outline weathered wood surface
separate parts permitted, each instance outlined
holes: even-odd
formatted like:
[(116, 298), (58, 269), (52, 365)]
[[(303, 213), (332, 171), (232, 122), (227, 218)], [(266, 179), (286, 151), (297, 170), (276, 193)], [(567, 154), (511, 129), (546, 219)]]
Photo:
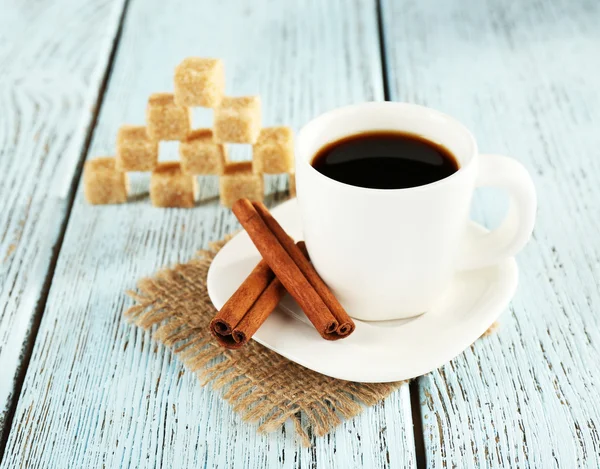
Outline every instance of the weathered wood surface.
[[(500, 334), (475, 344), (470, 351), (419, 382), (428, 467), (600, 467), (600, 285), (600, 165), (598, 160), (600, 144), (600, 3), (594, 0), (580, 1), (479, 2), (385, 1), (383, 7), (391, 99), (422, 103), (455, 115), (473, 130), (482, 151), (501, 152), (518, 158), (533, 172), (539, 195), (539, 211), (534, 240), (518, 258), (521, 271), (519, 290), (508, 313), (503, 316)], [(505, 205), (494, 193), (477, 205), (478, 218), (487, 222), (498, 220)]]
[[(291, 427), (272, 435), (257, 435), (255, 425), (243, 423), (215, 391), (200, 387), (167, 350), (154, 344), (148, 335), (125, 323), (120, 314), (132, 302), (122, 293), (140, 277), (150, 274), (163, 265), (188, 259), (195, 251), (238, 227), (231, 213), (217, 204), (215, 180), (202, 180), (202, 202), (193, 210), (167, 210), (153, 208), (145, 196), (125, 206), (88, 207), (79, 188), (9, 438), (2, 467), (233, 467), (410, 467), (415, 465), (410, 402), (406, 385), (382, 404), (366, 410), (309, 449), (302, 449), (292, 436)], [(233, 94), (261, 93), (264, 106), (264, 125), (290, 123), (296, 128), (320, 112), (348, 103), (383, 98), (375, 3), (369, 1), (285, 2), (266, 0), (212, 2), (210, 8), (194, 0), (172, 2), (131, 0), (114, 68), (90, 154), (113, 154), (115, 132), (122, 122), (143, 123), (147, 96), (152, 92), (171, 89), (172, 68), (187, 55), (214, 56), (225, 58), (228, 91)], [(273, 193), (286, 187), (282, 178), (270, 178), (270, 203), (284, 197)], [(136, 179), (136, 191), (143, 195), (148, 177)], [(164, 149), (167, 154), (174, 146), (168, 145)]]
[(15, 386), (39, 312), (38, 302), (44, 302), (45, 284), (65, 219), (72, 176), (80, 158), (112, 46), (123, 4), (121, 0), (82, 2), (67, 0), (36, 2), (0, 1), (0, 301), (0, 442), (3, 441), (6, 421), (15, 398)]

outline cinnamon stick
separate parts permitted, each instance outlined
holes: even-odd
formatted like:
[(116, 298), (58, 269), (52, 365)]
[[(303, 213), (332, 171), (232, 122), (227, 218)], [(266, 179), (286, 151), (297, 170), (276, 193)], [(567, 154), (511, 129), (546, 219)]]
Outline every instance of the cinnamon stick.
[(276, 278), (274, 278), (247, 313), (243, 317), (239, 323), (232, 331), (232, 336), (235, 342), (240, 346), (246, 343), (254, 334), (267, 318), (271, 312), (275, 309), (285, 294), (286, 291), (281, 282)]
[(277, 238), (267, 226), (250, 201), (246, 199), (240, 199), (232, 207), (233, 212), (250, 237), (259, 252), (286, 289), (299, 305), (322, 337), (328, 340), (336, 340), (342, 337), (336, 331), (339, 325), (332, 313), (322, 299), (284, 248)]
[(223, 346), (232, 346), (236, 345), (231, 336), (233, 330), (267, 287), (274, 278), (274, 274), (267, 263), (263, 260), (261, 260), (232, 296), (223, 306), (217, 315), (210, 323), (210, 328), (213, 335)]
[(316, 271), (308, 259), (308, 253), (304, 244), (304, 253), (302, 250), (285, 231), (277, 221), (270, 213), (264, 204), (260, 202), (253, 202), (253, 206), (264, 222), (268, 229), (272, 232), (294, 262), (298, 267), (329, 309), (338, 323), (336, 331), (342, 337), (349, 335), (354, 331), (355, 325), (353, 321), (340, 303)]
[(275, 308), (285, 294), (285, 289), (265, 261), (261, 260), (221, 309), (210, 324), (210, 330), (221, 346), (232, 349), (237, 349), (246, 344)]

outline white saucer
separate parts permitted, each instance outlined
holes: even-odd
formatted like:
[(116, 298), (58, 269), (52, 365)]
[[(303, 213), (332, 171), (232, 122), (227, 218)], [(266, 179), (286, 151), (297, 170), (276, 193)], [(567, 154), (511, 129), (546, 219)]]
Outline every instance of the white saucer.
[[(368, 322), (356, 320), (356, 330), (350, 337), (334, 342), (323, 340), (291, 297), (286, 297), (253, 337), (258, 342), (293, 361), (322, 374), (341, 379), (363, 382), (388, 382), (413, 378), (428, 373), (454, 358), (478, 339), (506, 308), (516, 289), (518, 278), (516, 261), (512, 258), (492, 267), (457, 274), (447, 291), (432, 310), (418, 317), (396, 321)], [(209, 270), (207, 281), (209, 296), (218, 310), (239, 286), (261, 258), (245, 232), (240, 232), (216, 256)], [(273, 209), (272, 213), (290, 235), (296, 239), (303, 239), (296, 200), (290, 200)], [(469, 228), (468, 236), (480, 236), (486, 229), (474, 223)]]

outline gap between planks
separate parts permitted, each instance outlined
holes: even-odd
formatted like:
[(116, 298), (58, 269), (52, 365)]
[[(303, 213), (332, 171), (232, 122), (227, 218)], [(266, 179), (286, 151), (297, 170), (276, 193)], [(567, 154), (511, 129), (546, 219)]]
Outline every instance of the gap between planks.
[(380, 59), (382, 70), (384, 101), (391, 101), (391, 96), (389, 84), (389, 77), (387, 56), (385, 34), (385, 29), (383, 19), (384, 12), (383, 14), (382, 0), (376, 0), (378, 37), (380, 52)]

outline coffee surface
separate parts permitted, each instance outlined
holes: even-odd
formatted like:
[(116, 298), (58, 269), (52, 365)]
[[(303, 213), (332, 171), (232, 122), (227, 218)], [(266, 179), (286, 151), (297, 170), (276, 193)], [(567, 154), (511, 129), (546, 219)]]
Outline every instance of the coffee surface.
[(330, 178), (343, 183), (360, 187), (380, 189), (397, 189), (415, 187), (431, 183), (445, 178), (456, 172), (459, 168), (457, 161), (450, 151), (444, 147), (415, 134), (392, 131), (374, 131), (349, 136), (331, 143), (320, 149), (313, 159), (311, 164), (317, 171)]

